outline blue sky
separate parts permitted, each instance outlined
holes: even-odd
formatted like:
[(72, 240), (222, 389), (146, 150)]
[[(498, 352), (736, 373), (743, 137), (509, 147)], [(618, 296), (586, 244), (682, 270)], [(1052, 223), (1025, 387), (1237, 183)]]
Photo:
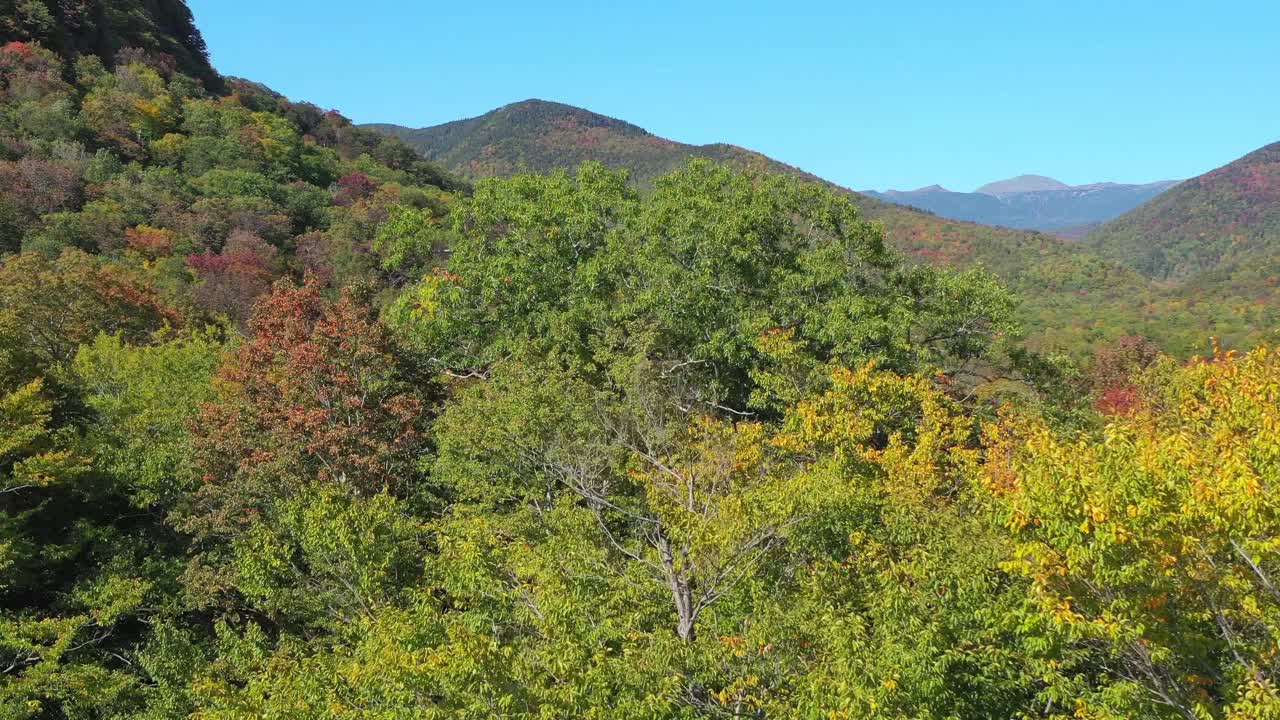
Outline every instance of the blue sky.
[(533, 97), (569, 103), (633, 122), (661, 136), (689, 143), (728, 142), (748, 147), (855, 189), (911, 188), (934, 183), (965, 192), (989, 181), (1023, 173), (1047, 174), (1072, 184), (1100, 181), (1141, 182), (1194, 176), (1280, 138), (1280, 1), (1261, 0), (1207, 2), (1112, 0), (986, 2), (950, 0), (811, 2), (516, 2), (351, 0), (188, 0), (220, 71), (265, 83), (290, 97), (337, 109), (358, 122), (390, 122), (419, 127), (484, 113), (503, 104)]

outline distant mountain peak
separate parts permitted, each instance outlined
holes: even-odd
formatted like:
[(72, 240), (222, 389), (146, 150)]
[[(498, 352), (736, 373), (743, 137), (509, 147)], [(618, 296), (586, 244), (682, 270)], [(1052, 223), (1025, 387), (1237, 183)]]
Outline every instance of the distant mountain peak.
[(941, 217), (998, 226), (1054, 232), (1066, 229), (1077, 239), (1085, 233), (1080, 226), (1095, 226), (1120, 216), (1156, 196), (1176, 183), (1165, 182), (1136, 185), (1107, 182), (1071, 187), (1042, 176), (1023, 176), (985, 186), (982, 192), (956, 193), (935, 185), (910, 191), (867, 192), (871, 196), (931, 212)]
[(490, 115), (502, 113), (512, 114), (521, 113), (553, 113), (597, 116), (598, 114), (582, 108), (558, 102), (536, 98), (531, 98), (510, 103), (494, 109), (484, 115)]
[(1068, 185), (1057, 180), (1046, 176), (1025, 174), (1015, 177), (987, 184), (977, 189), (976, 193), (993, 195), (1070, 189)]
[(417, 129), (383, 123), (366, 126), (400, 138), (431, 160), (456, 169), (466, 177), (506, 176), (520, 172), (551, 172), (558, 169), (575, 168), (584, 161), (597, 161), (610, 168), (626, 169), (640, 186), (684, 164), (692, 156), (743, 167), (755, 167), (816, 178), (743, 147), (722, 143), (690, 145), (659, 137), (632, 123), (563, 103), (531, 98), (502, 106), (478, 116)]

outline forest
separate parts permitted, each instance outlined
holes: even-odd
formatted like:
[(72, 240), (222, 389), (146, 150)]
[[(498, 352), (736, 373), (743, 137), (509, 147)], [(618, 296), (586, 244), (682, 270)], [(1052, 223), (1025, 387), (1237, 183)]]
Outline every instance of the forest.
[[(691, 145), (663, 138), (625, 121), (566, 104), (533, 99), (505, 105), (480, 116), (419, 129), (389, 124), (361, 125), (399, 138), (431, 160), (469, 180), (574, 169), (588, 160), (628, 174), (629, 182), (645, 193), (657, 179), (698, 158), (757, 174), (781, 174), (824, 185), (851, 198), (863, 219), (882, 225), (887, 244), (911, 261), (965, 270), (982, 266), (1017, 296), (1014, 314), (1028, 347), (1085, 362), (1096, 349), (1135, 335), (1148, 338), (1169, 354), (1183, 358), (1211, 353), (1213, 337), (1226, 347), (1243, 349), (1280, 340), (1280, 283), (1276, 278), (1276, 229), (1280, 224), (1280, 144), (1262, 149), (1184, 183), (1081, 238), (1085, 230), (1077, 227), (1074, 242), (1040, 232), (961, 221), (914, 207), (917, 203), (848, 189), (769, 156), (730, 144)], [(1024, 196), (1018, 203), (1038, 213), (1057, 203), (1107, 203), (1087, 187)], [(1101, 195), (1115, 199), (1145, 189), (1105, 184)], [(1196, 257), (1175, 273), (1168, 272), (1168, 260), (1188, 252)], [(984, 198), (999, 205), (991, 196), (972, 194), (957, 197)]]
[(986, 270), (927, 266), (897, 252), (847, 195), (800, 178), (692, 160), (638, 189), (625, 173), (589, 161), (571, 171), (465, 181), (396, 140), (248, 81), (215, 75), (183, 3), (109, 2), (125, 18), (66, 29), (70, 3), (18, 2), (0, 54), (0, 718), (33, 720), (299, 718), (568, 718), (1273, 720), (1280, 712), (1280, 349), (1263, 345), (1174, 358), (1140, 335), (1090, 345), (1073, 357), (1027, 345), (1014, 294)]

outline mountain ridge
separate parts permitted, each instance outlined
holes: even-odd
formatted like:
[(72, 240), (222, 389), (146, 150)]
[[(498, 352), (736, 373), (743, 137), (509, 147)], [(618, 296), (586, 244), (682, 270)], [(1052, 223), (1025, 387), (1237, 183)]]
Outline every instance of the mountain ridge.
[[(375, 123), (362, 126), (399, 137), (430, 159), (454, 168), (473, 178), (527, 171), (546, 172), (562, 167), (572, 167), (610, 152), (617, 156), (616, 161), (605, 165), (628, 168), (641, 186), (674, 168), (690, 155), (733, 164), (780, 163), (755, 152), (729, 143), (694, 145), (662, 138), (632, 123), (560, 102), (532, 98), (510, 103), (478, 116), (417, 129), (391, 124)], [(788, 165), (789, 170), (817, 180), (814, 175)], [(629, 142), (618, 143), (620, 137)]]
[[(1161, 181), (1143, 184), (1102, 182), (1076, 186), (1061, 185), (1059, 189), (1050, 189), (1002, 192), (953, 192), (936, 185), (905, 192), (893, 190), (882, 192), (867, 190), (863, 193), (879, 199), (928, 211), (945, 217), (988, 225), (1054, 233), (1060, 237), (1079, 238), (1078, 227), (1095, 226), (1118, 217), (1176, 185), (1178, 181)], [(988, 183), (984, 188), (1008, 188), (1013, 180)]]

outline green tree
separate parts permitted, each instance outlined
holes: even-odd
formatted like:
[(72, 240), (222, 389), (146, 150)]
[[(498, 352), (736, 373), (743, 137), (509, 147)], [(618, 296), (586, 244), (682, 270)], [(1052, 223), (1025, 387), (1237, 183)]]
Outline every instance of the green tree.
[(70, 367), (87, 406), (94, 414), (94, 423), (85, 437), (97, 463), (138, 508), (170, 508), (197, 488), (197, 480), (189, 461), (192, 454), (188, 426), (202, 404), (213, 399), (212, 377), (220, 357), (221, 346), (209, 336), (198, 335), (149, 346), (129, 346), (118, 336), (101, 335), (90, 344), (82, 345)]
[[(8, 718), (118, 716), (140, 707), (143, 678), (133, 667), (134, 643), (145, 624), (173, 614), (182, 544), (151, 511), (158, 508), (125, 477), (118, 483), (111, 473), (121, 469), (121, 456), (106, 444), (116, 440), (138, 467), (147, 467), (153, 479), (161, 470), (147, 459), (156, 426), (121, 423), (85, 431), (81, 408), (107, 411), (110, 421), (123, 421), (128, 408), (137, 408), (138, 379), (119, 366), (113, 380), (124, 387), (97, 387), (86, 402), (75, 396), (76, 381), (65, 379), (55, 401), (39, 378), (13, 389), (0, 385), (0, 602), (0, 653), (7, 669), (0, 683), (0, 705)], [(152, 394), (148, 401), (169, 413), (193, 410), (175, 385), (161, 399)], [(125, 355), (130, 352), (117, 340), (101, 339), (95, 352)], [(112, 408), (100, 402), (109, 394), (121, 402)], [(81, 372), (89, 369), (83, 352), (77, 361)], [(47, 369), (62, 375), (66, 366), (58, 365)]]

